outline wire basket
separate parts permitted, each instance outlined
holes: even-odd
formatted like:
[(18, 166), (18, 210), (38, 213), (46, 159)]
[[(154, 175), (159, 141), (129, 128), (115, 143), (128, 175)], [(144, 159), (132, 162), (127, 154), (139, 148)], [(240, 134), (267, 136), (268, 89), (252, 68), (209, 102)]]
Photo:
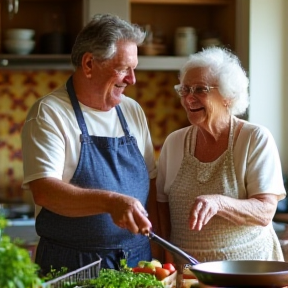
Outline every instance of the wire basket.
[(71, 272), (42, 284), (42, 288), (62, 288), (79, 286), (80, 285), (85, 284), (85, 281), (88, 280), (96, 278), (100, 275), (99, 274), (101, 263), (101, 259), (98, 260), (90, 264)]

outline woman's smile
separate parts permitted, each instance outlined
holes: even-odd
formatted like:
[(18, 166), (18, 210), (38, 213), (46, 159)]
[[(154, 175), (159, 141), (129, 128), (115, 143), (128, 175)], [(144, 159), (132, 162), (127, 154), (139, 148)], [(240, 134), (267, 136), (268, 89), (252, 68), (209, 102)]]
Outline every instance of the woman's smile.
[(192, 112), (197, 112), (205, 109), (203, 108), (205, 107), (202, 107), (198, 108), (189, 108), (189, 111)]

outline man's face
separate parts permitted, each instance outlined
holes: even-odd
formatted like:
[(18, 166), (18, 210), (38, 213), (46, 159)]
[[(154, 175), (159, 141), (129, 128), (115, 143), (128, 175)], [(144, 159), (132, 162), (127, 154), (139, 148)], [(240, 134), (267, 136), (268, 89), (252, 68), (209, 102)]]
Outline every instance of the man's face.
[(105, 103), (104, 107), (105, 106), (111, 108), (117, 105), (121, 102), (121, 96), (124, 92), (127, 85), (134, 85), (136, 81), (134, 71), (138, 63), (137, 52), (137, 46), (134, 42), (129, 42), (119, 41), (117, 47), (118, 47), (117, 52), (113, 58), (100, 63), (96, 62), (93, 66), (92, 73), (93, 88), (98, 99), (102, 99)]

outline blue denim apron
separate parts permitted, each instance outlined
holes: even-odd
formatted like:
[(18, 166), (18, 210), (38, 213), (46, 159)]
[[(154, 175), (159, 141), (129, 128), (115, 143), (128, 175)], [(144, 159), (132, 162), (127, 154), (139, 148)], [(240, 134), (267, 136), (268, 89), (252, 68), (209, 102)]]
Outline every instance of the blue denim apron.
[[(99, 259), (99, 255), (102, 259), (101, 267), (119, 269), (120, 259), (126, 258), (128, 266), (133, 267), (141, 260), (151, 261), (151, 253), (149, 239), (145, 236), (139, 234), (135, 235), (130, 232), (115, 225), (109, 213), (83, 217), (67, 217), (56, 214), (43, 207), (36, 220), (36, 231), (40, 237), (35, 262), (39, 264), (43, 274), (50, 272), (51, 264), (55, 270), (65, 266), (72, 271)], [(67, 90), (80, 128), (82, 132), (80, 136), (81, 148), (79, 162), (70, 183), (83, 188), (95, 188), (113, 191), (136, 198), (146, 207), (149, 189), (149, 176), (144, 159), (138, 148), (136, 139), (130, 135), (128, 126), (119, 105), (115, 107), (124, 132), (125, 136), (117, 138), (94, 136), (89, 135), (83, 115), (73, 87), (72, 76), (67, 82)]]

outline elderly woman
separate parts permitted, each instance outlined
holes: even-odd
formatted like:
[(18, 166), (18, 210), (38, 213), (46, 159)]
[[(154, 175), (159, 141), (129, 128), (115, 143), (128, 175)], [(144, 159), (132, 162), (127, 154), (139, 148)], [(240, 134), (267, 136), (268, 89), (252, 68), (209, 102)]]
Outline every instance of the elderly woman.
[(160, 153), (157, 181), (157, 198), (162, 228), (162, 236), (194, 257), (201, 262), (221, 260), (284, 260), (280, 245), (272, 225), (272, 220), (279, 200), (284, 198), (286, 193), (283, 184), (280, 160), (273, 137), (265, 127), (247, 122), (234, 116), (243, 114), (248, 106), (248, 79), (236, 56), (225, 49), (214, 47), (202, 51), (191, 56), (180, 72), (180, 84), (174, 86), (189, 120), (190, 126), (173, 132), (167, 138)]

